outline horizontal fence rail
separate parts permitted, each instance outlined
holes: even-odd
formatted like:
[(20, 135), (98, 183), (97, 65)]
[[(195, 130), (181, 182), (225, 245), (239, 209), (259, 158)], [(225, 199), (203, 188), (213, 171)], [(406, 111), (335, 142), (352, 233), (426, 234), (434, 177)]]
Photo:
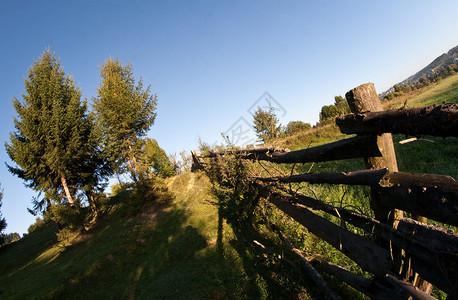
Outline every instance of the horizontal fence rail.
[(443, 137), (458, 137), (458, 104), (445, 104), (445, 105), (422, 107), (394, 109), (383, 111), (368, 112), (355, 114), (351, 114), (337, 117), (336, 122), (342, 133), (351, 134), (379, 134), (387, 132), (395, 134), (404, 134), (416, 136), (419, 135), (427, 135)]
[(280, 151), (273, 151), (267, 148), (259, 149), (242, 150), (223, 152), (214, 151), (210, 153), (210, 157), (227, 154), (236, 154), (245, 159), (262, 160), (277, 163), (296, 163), (319, 162), (347, 159), (381, 156), (381, 153), (376, 143), (377, 138), (370, 135), (359, 136), (342, 140), (327, 144), (310, 148), (290, 152)]
[[(376, 275), (374, 279), (358, 276), (343, 268), (326, 262), (318, 262), (322, 269), (369, 296), (378, 299), (408, 299), (436, 299), (430, 295), (432, 284), (453, 296), (458, 293), (458, 233), (438, 225), (426, 225), (427, 218), (458, 227), (458, 183), (452, 176), (398, 172), (391, 134), (426, 135), (445, 137), (458, 137), (458, 105), (452, 104), (414, 108), (405, 108), (383, 111), (372, 83), (366, 84), (347, 92), (346, 97), (354, 114), (337, 117), (336, 122), (342, 133), (359, 135), (353, 137), (315, 147), (293, 151), (275, 147), (218, 151), (213, 149), (206, 157), (192, 151), (193, 169), (205, 169), (208, 165), (207, 159), (217, 158), (222, 155), (234, 155), (242, 159), (279, 163), (297, 163), (320, 162), (358, 158), (363, 158), (368, 169), (348, 172), (293, 174), (289, 176), (253, 177), (252, 182), (261, 197), (275, 206), (320, 238), (327, 242), (350, 258), (364, 270)], [(303, 183), (315, 184), (365, 185), (371, 188), (371, 208), (375, 218), (343, 207), (337, 207), (293, 190), (290, 183)], [(313, 274), (314, 280), (331, 299), (339, 298), (330, 291), (304, 257), (302, 261)], [(376, 242), (346, 229), (348, 224), (361, 229), (377, 241)], [(289, 250), (300, 256), (302, 251), (296, 249), (281, 232), (281, 239), (285, 241)], [(318, 210), (336, 218), (333, 222), (317, 214)], [(403, 211), (411, 213), (412, 218), (405, 217)], [(340, 221), (340, 226), (335, 223)]]

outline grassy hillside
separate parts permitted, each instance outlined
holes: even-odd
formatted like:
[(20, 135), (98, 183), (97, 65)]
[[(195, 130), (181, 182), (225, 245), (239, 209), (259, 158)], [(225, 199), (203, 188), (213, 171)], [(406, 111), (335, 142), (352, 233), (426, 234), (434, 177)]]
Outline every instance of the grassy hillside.
[(421, 89), (413, 91), (409, 93), (385, 102), (383, 103), (385, 108), (398, 108), (402, 106), (407, 100), (407, 106), (411, 107), (432, 105), (435, 104), (441, 104), (444, 102), (451, 102), (458, 103), (458, 74), (445, 78), (438, 83), (433, 84)]
[[(290, 299), (301, 293), (303, 299), (316, 298), (313, 287), (305, 292), (304, 283), (296, 283), (294, 279), (278, 275), (265, 265), (265, 260), (255, 248), (253, 242), (255, 238), (266, 244), (259, 236), (249, 230), (244, 232), (236, 231), (219, 216), (208, 178), (202, 173), (187, 173), (169, 179), (165, 182), (172, 196), (169, 200), (154, 201), (146, 205), (143, 212), (137, 215), (127, 203), (130, 191), (123, 192), (108, 203), (106, 214), (97, 228), (82, 236), (71, 236), (60, 242), (56, 240), (56, 229), (52, 224), (43, 227), (20, 240), (0, 250), (0, 294), (2, 299), (225, 299), (229, 298), (244, 299), (261, 299), (270, 297)], [(298, 271), (289, 273), (297, 276)], [(281, 263), (274, 268), (282, 268)]]
[(149, 204), (141, 215), (131, 216), (128, 207), (121, 203), (130, 195), (125, 194), (117, 197), (121, 202), (113, 205), (100, 225), (86, 236), (82, 236), (60, 243), (56, 242), (54, 226), (47, 226), (0, 251), (0, 276), (2, 299), (50, 298), (61, 299), (102, 299), (203, 298), (218, 298), (219, 294), (227, 292), (237, 295), (243, 291), (237, 289), (239, 281), (245, 281), (237, 259), (232, 257), (230, 249), (226, 251), (217, 247), (218, 225), (217, 208), (213, 205), (207, 180), (201, 176), (189, 173), (171, 179), (166, 183), (172, 192), (173, 200)]
[[(56, 239), (56, 228), (51, 225), (45, 226), (16, 242), (0, 250), (0, 299), (267, 299), (315, 299), (323, 297), (302, 272), (294, 258), (277, 246), (280, 242), (265, 223), (259, 222), (253, 225), (240, 222), (228, 223), (222, 218), (208, 178), (202, 173), (186, 173), (166, 180), (163, 184), (169, 190), (140, 196), (148, 200), (145, 206), (138, 206), (135, 190), (125, 190), (107, 202), (99, 225), (84, 235), (68, 234)], [(402, 145), (397, 142), (406, 136), (396, 135), (394, 139), (400, 171), (424, 172), (450, 175), (458, 179), (458, 143), (456, 138), (440, 138), (426, 137), (422, 140)], [(336, 250), (318, 239), (266, 205), (258, 210), (270, 216), (309, 257), (320, 257), (361, 273), (358, 268)], [(326, 202), (354, 208), (365, 212), (369, 211), (369, 189), (361, 187), (353, 187), (305, 184), (293, 186)], [(458, 74), (422, 90), (385, 103), (386, 107), (400, 107), (407, 101), (408, 106), (428, 105), (445, 101), (458, 102)], [(335, 125), (329, 124), (275, 142), (275, 144), (292, 150), (326, 143), (344, 138)], [(361, 159), (299, 165), (294, 166), (294, 173), (333, 171), (349, 171), (365, 168)], [(331, 278), (327, 278), (333, 287), (348, 298), (364, 298)], [(264, 163), (263, 169), (274, 175), (291, 173), (291, 166), (277, 167)]]

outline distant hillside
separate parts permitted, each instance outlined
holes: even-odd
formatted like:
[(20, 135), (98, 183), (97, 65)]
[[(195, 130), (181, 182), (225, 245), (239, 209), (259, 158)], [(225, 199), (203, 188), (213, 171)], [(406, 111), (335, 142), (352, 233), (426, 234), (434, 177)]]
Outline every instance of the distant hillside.
[[(396, 84), (398, 86), (407, 85), (412, 86), (419, 82), (420, 78), (424, 77), (429, 79), (437, 76), (441, 76), (444, 71), (446, 71), (448, 66), (458, 64), (458, 46), (456, 46), (448, 51), (448, 52), (443, 54), (438, 57), (428, 65), (415, 74), (411, 76), (403, 81)], [(379, 96), (382, 100), (386, 95), (395, 91), (394, 87), (391, 87), (390, 89), (380, 94)]]
[(429, 77), (435, 74), (435, 73), (439, 73), (442, 69), (445, 69), (448, 65), (453, 64), (458, 64), (458, 45), (447, 52), (443, 54), (438, 57), (432, 62), (427, 66), (412, 76), (403, 81), (399, 83), (399, 85), (406, 84), (410, 85), (416, 83), (422, 76)]

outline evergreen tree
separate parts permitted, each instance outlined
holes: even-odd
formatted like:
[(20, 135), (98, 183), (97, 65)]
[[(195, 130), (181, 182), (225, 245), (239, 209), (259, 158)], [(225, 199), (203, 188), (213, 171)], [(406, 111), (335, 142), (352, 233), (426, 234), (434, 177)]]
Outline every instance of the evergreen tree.
[(48, 49), (43, 54), (39, 60), (34, 62), (33, 66), (29, 69), (28, 76), (25, 80), (25, 91), (22, 102), (14, 98), (13, 103), (19, 118), (14, 119), (16, 131), (10, 134), (10, 143), (6, 145), (6, 149), (11, 159), (16, 163), (18, 167), (7, 166), (11, 172), (26, 181), (27, 185), (35, 190), (44, 192), (45, 196), (42, 200), (35, 199), (35, 204), (42, 205), (45, 201), (48, 205), (54, 200), (63, 203), (67, 202), (72, 206), (76, 204), (75, 189), (82, 185), (83, 178), (87, 176), (87, 164), (91, 159), (94, 143), (90, 144), (93, 125), (88, 117), (86, 101), (81, 102), (81, 92), (70, 76), (66, 76), (64, 70), (60, 67), (60, 63)]
[(274, 112), (274, 109), (271, 105), (267, 110), (263, 110), (260, 106), (254, 115), (254, 128), (259, 139), (264, 143), (272, 140), (280, 136), (281, 130), (281, 125), (278, 124), (279, 122)]
[(176, 174), (170, 161), (169, 158), (164, 150), (160, 148), (156, 140), (154, 139), (147, 138), (144, 144), (143, 151), (143, 156), (141, 162), (144, 170), (147, 175), (152, 174), (162, 177), (162, 178), (174, 176)]
[(98, 123), (100, 124), (103, 135), (104, 146), (116, 171), (122, 174), (127, 169), (131, 174), (135, 181), (139, 173), (137, 160), (142, 144), (141, 140), (152, 125), (156, 116), (157, 96), (150, 93), (150, 85), (144, 90), (141, 78), (136, 86), (131, 63), (124, 66), (116, 59), (108, 58), (105, 63), (100, 69), (102, 82), (98, 88), (98, 93), (97, 97), (93, 99), (94, 103), (94, 109)]

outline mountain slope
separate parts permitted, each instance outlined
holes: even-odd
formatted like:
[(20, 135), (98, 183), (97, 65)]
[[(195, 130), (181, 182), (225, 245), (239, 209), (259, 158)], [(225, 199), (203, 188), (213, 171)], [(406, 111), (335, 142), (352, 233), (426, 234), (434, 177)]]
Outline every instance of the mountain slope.
[(446, 68), (449, 64), (458, 64), (458, 46), (456, 46), (448, 51), (448, 52), (441, 55), (428, 65), (415, 74), (411, 76), (405, 80), (399, 83), (398, 85), (407, 84), (412, 84), (416, 82), (423, 76), (429, 77), (435, 73), (437, 73), (442, 69)]
[[(441, 55), (435, 59), (429, 64), (425, 67), (413, 75), (395, 85), (399, 86), (406, 85), (412, 86), (419, 82), (420, 78), (430, 78), (440, 74), (443, 76), (442, 72), (449, 66), (458, 64), (458, 46), (456, 46), (448, 51), (448, 52)], [(395, 91), (394, 86), (384, 92), (379, 94), (380, 99), (383, 99), (387, 95)]]

